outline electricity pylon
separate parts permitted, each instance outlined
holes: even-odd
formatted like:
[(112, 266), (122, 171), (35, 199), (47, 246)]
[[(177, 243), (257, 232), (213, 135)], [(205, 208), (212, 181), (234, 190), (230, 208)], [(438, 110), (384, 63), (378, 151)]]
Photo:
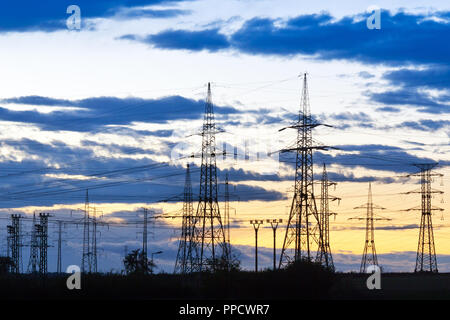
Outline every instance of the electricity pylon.
[(330, 212), (329, 207), (329, 200), (333, 201), (340, 200), (340, 198), (329, 195), (328, 188), (331, 186), (336, 186), (336, 183), (328, 180), (328, 176), (325, 163), (323, 166), (323, 171), (321, 183), (321, 193), (320, 210), (319, 214), (320, 218), (320, 225), (322, 228), (322, 238), (319, 239), (319, 249), (317, 253), (316, 262), (320, 263), (327, 268), (334, 270), (334, 265), (331, 251), (330, 242), (330, 215), (335, 215), (335, 213)]
[(30, 253), (30, 255), (27, 272), (35, 274), (37, 271), (38, 259), (39, 254), (38, 250), (39, 250), (36, 226), (36, 217), (34, 213), (33, 216), (31, 232)]
[(82, 258), (81, 269), (82, 273), (89, 272), (90, 274), (91, 270), (91, 257), (92, 253), (90, 249), (90, 224), (89, 205), (89, 201), (88, 190), (86, 190), (85, 207), (84, 211), (83, 234), (83, 245)]
[(437, 193), (442, 194), (443, 192), (439, 190), (435, 190), (431, 188), (432, 178), (434, 176), (444, 176), (441, 174), (430, 171), (438, 164), (436, 163), (432, 164), (416, 164), (415, 166), (421, 169), (419, 173), (408, 175), (409, 176), (419, 176), (421, 181), (421, 189), (417, 191), (413, 191), (407, 192), (407, 194), (416, 193), (421, 193), (421, 206), (409, 209), (406, 211), (417, 210), (421, 210), (421, 220), (417, 253), (416, 259), (415, 272), (438, 272), (432, 222), (432, 211), (442, 211), (444, 209), (432, 206), (431, 201), (433, 193)]
[(286, 128), (297, 129), (297, 136), (296, 145), (292, 148), (281, 150), (281, 152), (296, 152), (296, 163), (294, 193), (293, 197), (280, 259), (279, 268), (284, 267), (293, 262), (305, 259), (312, 262), (312, 247), (313, 243), (318, 245), (322, 236), (322, 229), (320, 225), (320, 219), (316, 204), (314, 192), (313, 163), (313, 150), (326, 150), (330, 147), (313, 145), (312, 129), (323, 124), (318, 123), (314, 121), (311, 115), (310, 108), (306, 72), (303, 76), (303, 84), (301, 104), (298, 121), (293, 125)]
[(197, 246), (197, 257), (194, 261), (194, 266), (193, 271), (201, 272), (207, 270), (215, 271), (221, 266), (229, 266), (229, 257), (228, 248), (218, 202), (217, 174), (216, 161), (216, 145), (215, 134), (217, 133), (215, 124), (210, 84), (208, 82), (207, 98), (205, 106), (205, 112), (202, 133), (202, 147), (199, 200), (196, 215), (193, 234), (193, 240)]
[(374, 265), (378, 266), (378, 263), (375, 245), (374, 234), (374, 220), (390, 220), (392, 219), (381, 217), (374, 217), (374, 209), (384, 210), (386, 208), (373, 204), (372, 195), (371, 183), (369, 183), (368, 199), (367, 203), (361, 206), (356, 207), (353, 209), (360, 209), (365, 208), (367, 213), (365, 217), (359, 217), (349, 218), (349, 220), (366, 220), (366, 230), (365, 243), (361, 262), (360, 269), (360, 273), (365, 273), (368, 266)]
[(183, 274), (190, 273), (194, 264), (195, 264), (193, 260), (196, 256), (193, 252), (195, 252), (196, 248), (195, 244), (192, 240), (192, 233), (194, 217), (193, 214), (194, 214), (192, 196), (192, 189), (189, 164), (187, 164), (185, 181), (184, 192), (184, 197), (182, 219), (182, 228), (176, 260), (175, 264), (174, 273), (178, 273)]
[(13, 262), (13, 266), (11, 268), (11, 272), (19, 274), (21, 271), (22, 258), (21, 251), (22, 244), (21, 241), (21, 231), (20, 224), (21, 214), (11, 214), (11, 225), (7, 226), (8, 240), (10, 248), (11, 258)]
[(226, 173), (225, 181), (225, 185), (224, 204), (225, 205), (224, 209), (226, 228), (226, 236), (228, 248), (228, 253), (230, 260), (232, 259), (231, 248), (230, 224), (230, 209), (229, 202), (230, 198), (229, 187), (229, 180), (228, 173)]
[(39, 273), (43, 275), (47, 275), (48, 259), (47, 253), (48, 249), (48, 217), (51, 215), (48, 213), (40, 213), (39, 216), (40, 220), (38, 229), (37, 227), (39, 242)]

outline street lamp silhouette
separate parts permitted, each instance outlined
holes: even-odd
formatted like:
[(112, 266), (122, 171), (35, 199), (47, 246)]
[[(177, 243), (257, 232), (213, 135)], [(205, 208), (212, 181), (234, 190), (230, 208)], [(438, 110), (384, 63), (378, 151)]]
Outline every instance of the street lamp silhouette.
[(162, 251), (159, 251), (151, 253), (151, 265), (154, 266), (154, 255), (160, 254), (164, 252)]
[(276, 230), (278, 226), (278, 224), (283, 222), (283, 220), (281, 219), (271, 219), (273, 220), (267, 219), (266, 222), (271, 224), (271, 226), (273, 230), (273, 270), (276, 270)]
[(255, 272), (258, 272), (258, 231), (261, 224), (263, 224), (263, 220), (251, 220), (250, 223), (251, 224), (253, 225), (255, 232)]

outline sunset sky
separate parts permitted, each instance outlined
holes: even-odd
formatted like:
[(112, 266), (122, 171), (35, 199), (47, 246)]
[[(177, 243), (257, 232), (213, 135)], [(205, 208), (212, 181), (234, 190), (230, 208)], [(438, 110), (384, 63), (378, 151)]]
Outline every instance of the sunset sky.
[[(312, 115), (319, 121), (333, 126), (313, 129), (315, 142), (339, 149), (314, 153), (315, 178), (320, 179), (323, 162), (327, 165), (329, 178), (338, 184), (329, 193), (342, 199), (331, 203), (331, 210), (337, 214), (331, 221), (331, 247), (337, 271), (358, 271), (364, 243), (364, 221), (347, 219), (366, 213), (352, 208), (366, 203), (369, 181), (372, 185), (374, 203), (387, 209), (375, 213), (392, 220), (376, 221), (375, 241), (380, 263), (387, 271), (413, 271), (415, 262), (420, 219), (419, 212), (404, 210), (421, 205), (419, 194), (403, 194), (419, 187), (419, 179), (404, 177), (418, 171), (414, 163), (440, 162), (435, 171), (445, 175), (433, 181), (433, 188), (445, 191), (433, 197), (433, 205), (446, 209), (433, 215), (438, 271), (450, 272), (450, 5), (447, 1), (356, 1), (242, 0), (166, 0), (28, 1), (0, 4), (0, 253), (7, 254), (6, 229), (11, 212), (32, 218), (33, 212), (51, 212), (53, 219), (81, 221), (86, 189), (92, 206), (112, 224), (98, 227), (99, 269), (103, 271), (120, 270), (125, 249), (132, 250), (141, 247), (142, 207), (152, 208), (156, 214), (180, 215), (186, 160), (181, 157), (202, 151), (200, 137), (207, 83), (211, 82), (217, 124), (224, 132), (217, 136), (217, 149), (231, 152), (237, 147), (239, 157), (218, 157), (219, 199), (223, 200), (225, 174), (229, 173), (232, 211), (231, 242), (245, 269), (253, 268), (254, 233), (249, 219), (287, 219), (293, 191), (294, 158), (287, 154), (256, 157), (291, 146), (296, 137), (293, 130), (277, 131), (296, 121), (301, 97), (301, 74), (307, 71)], [(155, 258), (160, 271), (173, 272), (181, 219), (158, 219), (150, 227), (149, 252), (162, 252)], [(63, 267), (81, 263), (82, 225), (68, 224), (64, 227)], [(272, 231), (267, 225), (260, 232), (260, 267), (272, 266)], [(81, 30), (69, 30), (66, 24), (68, 5), (77, 4), (81, 10)], [(50, 223), (49, 271), (56, 271), (56, 224)], [(381, 29), (368, 29), (366, 23), (372, 5), (381, 7)], [(28, 266), (30, 220), (23, 220), (23, 270)], [(194, 198), (198, 195), (199, 161), (191, 159)], [(281, 246), (285, 231), (282, 223), (277, 232), (277, 245)], [(251, 159), (244, 159), (246, 145)]]

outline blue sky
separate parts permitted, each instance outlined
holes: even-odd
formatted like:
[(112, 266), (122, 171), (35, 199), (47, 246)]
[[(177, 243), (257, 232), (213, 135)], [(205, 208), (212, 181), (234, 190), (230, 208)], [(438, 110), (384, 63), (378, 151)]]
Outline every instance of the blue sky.
[[(322, 162), (327, 164), (330, 178), (339, 183), (334, 193), (344, 200), (332, 210), (339, 211), (332, 234), (332, 248), (339, 257), (339, 270), (352, 270), (354, 257), (359, 255), (360, 247), (349, 242), (363, 244), (363, 232), (346, 219), (355, 214), (352, 209), (366, 198), (367, 182), (374, 182), (380, 192), (374, 193), (396, 219), (382, 224), (381, 253), (388, 257), (398, 253), (399, 262), (392, 262), (392, 271), (413, 263), (417, 228), (405, 228), (405, 234), (398, 247), (390, 245), (401, 227), (418, 225), (418, 217), (399, 214), (400, 210), (418, 204), (420, 199), (399, 197), (401, 193), (416, 187), (417, 181), (402, 177), (416, 170), (411, 163), (439, 161), (444, 174), (449, 173), (450, 106), (450, 7), (447, 1), (363, 1), (319, 2), (252, 0), (237, 1), (192, 0), (82, 1), (78, 2), (52, 1), (21, 1), (0, 4), (0, 107), (0, 188), (2, 192), (0, 231), (4, 230), (10, 213), (19, 212), (28, 217), (35, 211), (50, 211), (56, 217), (64, 217), (83, 205), (85, 188), (89, 188), (91, 201), (109, 220), (135, 221), (140, 207), (148, 206), (165, 213), (180, 213), (186, 160), (177, 160), (179, 155), (199, 154), (200, 148), (199, 132), (201, 128), (207, 82), (211, 82), (217, 123), (224, 132), (218, 136), (218, 149), (238, 150), (238, 158), (219, 159), (219, 191), (223, 193), (225, 173), (229, 174), (234, 196), (236, 247), (241, 251), (244, 268), (252, 267), (252, 232), (246, 220), (284, 216), (290, 201), (293, 179), (293, 157), (286, 154), (257, 160), (257, 156), (289, 146), (295, 139), (291, 132), (277, 132), (296, 120), (300, 98), (300, 74), (308, 71), (312, 112), (317, 119), (334, 127), (317, 130), (314, 137), (319, 143), (335, 146), (340, 150), (316, 153), (318, 179)], [(131, 249), (139, 246), (138, 225), (103, 229), (99, 238), (102, 270), (121, 269), (120, 261), (125, 245)], [(157, 221), (149, 247), (165, 251), (160, 258), (165, 271), (172, 271), (179, 223), (175, 221)], [(81, 261), (79, 230), (66, 225), (65, 264)], [(82, 30), (67, 30), (67, 5), (76, 4), (81, 8)], [(450, 255), (450, 247), (445, 245), (446, 220), (437, 220), (437, 252), (443, 256)], [(381, 7), (381, 30), (370, 30), (365, 26), (371, 5)], [(436, 204), (448, 209), (448, 178), (444, 176), (442, 189), (447, 192)], [(270, 232), (261, 252), (268, 256), (260, 260), (270, 267)], [(192, 160), (193, 191), (198, 192), (198, 162)], [(6, 234), (2, 231), (1, 252), (6, 252)], [(26, 240), (29, 225), (24, 221), (24, 236)], [(247, 148), (251, 159), (244, 160)], [(51, 247), (51, 260), (57, 252)], [(171, 198), (171, 203), (157, 202)]]

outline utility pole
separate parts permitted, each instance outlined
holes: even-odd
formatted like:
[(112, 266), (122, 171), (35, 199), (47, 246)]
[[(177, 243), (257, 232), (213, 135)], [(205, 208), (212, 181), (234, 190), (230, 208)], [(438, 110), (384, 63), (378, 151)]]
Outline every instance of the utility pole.
[(306, 72), (303, 76), (303, 85), (300, 111), (298, 120), (294, 125), (278, 130), (281, 131), (290, 128), (297, 130), (297, 139), (294, 147), (281, 150), (281, 153), (290, 152), (295, 152), (296, 156), (296, 161), (294, 194), (285, 234), (282, 251), (280, 257), (280, 268), (285, 267), (291, 263), (302, 260), (312, 261), (311, 255), (313, 242), (315, 242), (321, 251), (319, 244), (322, 240), (322, 228), (320, 225), (320, 219), (316, 204), (314, 189), (313, 164), (313, 150), (326, 150), (331, 147), (317, 145), (313, 145), (312, 129), (323, 124), (318, 123), (312, 119), (310, 107)]
[(420, 190), (416, 191), (407, 192), (407, 194), (418, 193), (421, 195), (421, 206), (409, 209), (406, 211), (417, 210), (421, 211), (421, 220), (417, 253), (416, 258), (415, 272), (428, 272), (437, 273), (438, 271), (435, 248), (432, 220), (432, 211), (442, 211), (444, 209), (432, 206), (432, 194), (437, 193), (442, 195), (443, 191), (432, 189), (431, 185), (432, 181), (432, 177), (437, 176), (441, 177), (444, 175), (437, 173), (431, 171), (438, 163), (433, 163), (431, 164), (416, 164), (415, 166), (419, 168), (420, 172), (407, 176), (420, 176), (421, 186)]
[(250, 223), (251, 224), (253, 225), (255, 232), (255, 272), (258, 272), (258, 231), (261, 224), (263, 224), (263, 220), (251, 220)]
[(36, 229), (36, 216), (34, 212), (33, 217), (31, 231), (30, 255), (28, 266), (28, 270), (27, 271), (33, 274), (36, 274), (37, 272), (39, 249), (38, 241)]
[(195, 266), (193, 271), (201, 272), (207, 270), (215, 271), (221, 266), (230, 266), (229, 256), (222, 219), (218, 203), (216, 155), (216, 143), (215, 136), (217, 132), (214, 117), (210, 83), (208, 83), (207, 97), (205, 107), (205, 112), (202, 133), (202, 158), (201, 163), (199, 201), (196, 216), (194, 228), (193, 242), (198, 246), (196, 251), (198, 256), (195, 260)]
[(328, 188), (331, 186), (336, 186), (336, 183), (328, 180), (328, 176), (325, 163), (323, 165), (323, 171), (321, 183), (321, 197), (320, 202), (321, 206), (320, 213), (320, 225), (322, 228), (322, 236), (319, 240), (319, 249), (317, 253), (316, 262), (320, 263), (325, 267), (331, 270), (334, 270), (334, 265), (331, 251), (330, 242), (330, 233), (329, 220), (330, 216), (336, 213), (331, 213), (329, 209), (329, 200), (333, 201), (340, 200), (340, 198), (329, 195)]
[(193, 241), (194, 211), (193, 207), (192, 190), (190, 171), (190, 165), (187, 163), (184, 190), (184, 196), (182, 216), (182, 227), (178, 250), (175, 264), (174, 273), (186, 274), (192, 272), (196, 262), (196, 245)]
[(281, 223), (284, 221), (281, 219), (267, 219), (266, 222), (270, 224), (272, 228), (273, 232), (273, 269), (275, 272), (276, 268), (276, 231), (279, 223)]
[(356, 207), (353, 209), (366, 209), (367, 212), (366, 217), (359, 217), (349, 218), (349, 220), (366, 220), (366, 230), (365, 243), (361, 262), (360, 269), (360, 273), (365, 273), (368, 266), (374, 265), (378, 266), (378, 263), (375, 245), (374, 234), (374, 220), (392, 220), (388, 218), (378, 217), (374, 217), (374, 210), (377, 209), (382, 210), (386, 209), (377, 205), (373, 204), (372, 195), (371, 183), (369, 183), (368, 199), (367, 203), (361, 206)]

